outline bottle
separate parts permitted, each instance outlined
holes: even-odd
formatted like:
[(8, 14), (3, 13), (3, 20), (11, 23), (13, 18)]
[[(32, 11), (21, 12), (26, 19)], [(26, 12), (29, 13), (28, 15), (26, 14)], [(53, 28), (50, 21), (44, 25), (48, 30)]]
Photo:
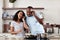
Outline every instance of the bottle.
[(40, 40), (41, 36), (41, 34), (37, 34), (37, 40)]
[(3, 18), (7, 18), (8, 14), (7, 12), (3, 12), (2, 17)]

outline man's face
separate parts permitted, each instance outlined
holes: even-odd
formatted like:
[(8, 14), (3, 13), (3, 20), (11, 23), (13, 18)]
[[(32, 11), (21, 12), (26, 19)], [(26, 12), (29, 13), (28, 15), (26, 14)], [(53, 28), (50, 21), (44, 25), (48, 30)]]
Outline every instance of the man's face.
[(31, 16), (31, 11), (32, 9), (31, 8), (27, 8), (27, 16)]

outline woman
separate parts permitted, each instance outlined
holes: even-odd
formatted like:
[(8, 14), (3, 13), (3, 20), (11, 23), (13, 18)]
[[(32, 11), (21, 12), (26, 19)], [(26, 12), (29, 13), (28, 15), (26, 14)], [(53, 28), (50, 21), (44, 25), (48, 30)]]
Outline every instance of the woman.
[(10, 27), (10, 31), (12, 34), (16, 34), (15, 35), (23, 38), (24, 36), (24, 28), (27, 29), (28, 29), (28, 27), (25, 22), (24, 17), (25, 19), (25, 14), (22, 10), (18, 10), (20, 11), (17, 11), (13, 18), (13, 22), (12, 20)]

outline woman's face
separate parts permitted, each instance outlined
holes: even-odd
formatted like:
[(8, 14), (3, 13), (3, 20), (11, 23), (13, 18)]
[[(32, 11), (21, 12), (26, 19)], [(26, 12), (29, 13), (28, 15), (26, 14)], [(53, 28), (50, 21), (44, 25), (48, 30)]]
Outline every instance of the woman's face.
[(21, 19), (23, 16), (23, 12), (19, 12), (18, 15), (18, 19)]

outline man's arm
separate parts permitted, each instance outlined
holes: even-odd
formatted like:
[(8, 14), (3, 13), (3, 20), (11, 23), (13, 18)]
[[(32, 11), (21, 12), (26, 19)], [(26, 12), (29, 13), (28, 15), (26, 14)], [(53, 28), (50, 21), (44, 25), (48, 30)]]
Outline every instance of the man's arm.
[(40, 19), (39, 17), (34, 14), (33, 14), (37, 20), (40, 24), (43, 24), (43, 18)]

